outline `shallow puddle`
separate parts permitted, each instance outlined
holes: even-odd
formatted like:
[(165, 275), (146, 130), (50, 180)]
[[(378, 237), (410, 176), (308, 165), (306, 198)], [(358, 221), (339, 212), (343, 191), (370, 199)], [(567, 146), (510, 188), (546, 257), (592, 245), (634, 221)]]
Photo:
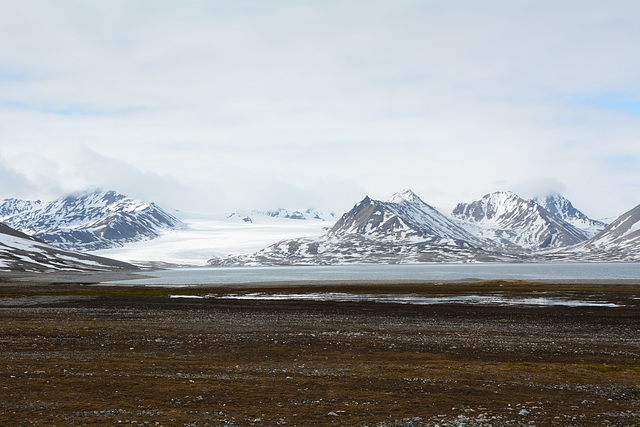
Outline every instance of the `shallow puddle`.
[(216, 295), (211, 294), (202, 296), (190, 295), (171, 295), (170, 298), (223, 299), (269, 301), (283, 301), (287, 300), (296, 301), (341, 302), (365, 302), (422, 305), (451, 304), (491, 305), (504, 306), (511, 305), (534, 306), (605, 307), (621, 307), (621, 305), (605, 301), (592, 301), (567, 298), (538, 296), (534, 297), (512, 297), (501, 295), (474, 295), (452, 296), (424, 296), (416, 294), (367, 294), (335, 292), (301, 293), (267, 293), (258, 292), (251, 293)]

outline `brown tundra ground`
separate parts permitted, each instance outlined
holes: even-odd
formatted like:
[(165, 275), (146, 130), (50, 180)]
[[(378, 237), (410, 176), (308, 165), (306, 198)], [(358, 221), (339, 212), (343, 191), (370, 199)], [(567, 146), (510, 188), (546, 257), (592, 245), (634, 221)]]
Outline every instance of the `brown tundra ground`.
[[(640, 425), (640, 287), (632, 284), (541, 284), (510, 281), (446, 284), (338, 283), (172, 288), (96, 286), (89, 284), (18, 281), (0, 277), (0, 425), (104, 425), (127, 424), (206, 426), (239, 425), (398, 425), (485, 426), (528, 425), (625, 426)], [(556, 297), (599, 304), (582, 306), (476, 305), (455, 303), (419, 305), (372, 302), (341, 302), (282, 300), (236, 300), (217, 297), (248, 292), (271, 294), (336, 292), (436, 296)]]

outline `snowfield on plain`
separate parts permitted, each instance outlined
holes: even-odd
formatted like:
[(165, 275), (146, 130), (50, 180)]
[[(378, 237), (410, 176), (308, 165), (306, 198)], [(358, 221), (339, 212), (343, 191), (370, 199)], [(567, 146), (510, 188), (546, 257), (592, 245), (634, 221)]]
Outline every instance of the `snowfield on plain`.
[[(303, 237), (317, 236), (325, 233), (327, 228), (332, 227), (335, 221), (331, 215), (325, 215), (319, 219), (314, 216), (304, 219), (294, 219), (281, 216), (273, 216), (263, 213), (255, 213), (235, 212), (231, 214), (203, 215), (173, 212), (187, 227), (181, 230), (166, 230), (156, 239), (132, 243), (123, 247), (96, 251), (91, 254), (138, 263), (157, 262), (182, 265), (204, 266), (212, 257), (225, 258), (230, 255), (234, 256), (253, 253), (281, 240)], [(248, 217), (252, 221), (245, 221)]]

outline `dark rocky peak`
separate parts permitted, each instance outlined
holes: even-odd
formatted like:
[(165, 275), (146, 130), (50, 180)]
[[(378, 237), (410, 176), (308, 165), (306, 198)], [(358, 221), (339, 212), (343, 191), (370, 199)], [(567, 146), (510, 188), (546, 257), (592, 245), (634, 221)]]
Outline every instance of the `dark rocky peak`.
[[(373, 201), (368, 195), (363, 200), (359, 202), (349, 211), (344, 214), (329, 231), (329, 234), (338, 235), (336, 234), (355, 233), (362, 233), (366, 232), (366, 228), (373, 216), (380, 218), (382, 218), (382, 205), (377, 201)], [(374, 227), (380, 224), (375, 218), (370, 226)]]

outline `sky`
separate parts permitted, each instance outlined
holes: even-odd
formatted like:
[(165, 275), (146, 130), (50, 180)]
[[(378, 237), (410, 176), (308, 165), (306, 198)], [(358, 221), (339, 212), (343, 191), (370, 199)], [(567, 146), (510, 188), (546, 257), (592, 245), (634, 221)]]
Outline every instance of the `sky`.
[(556, 190), (570, 199), (576, 207), (593, 218), (617, 217), (640, 202), (640, 2), (615, 0), (512, 1), (402, 0), (231, 1), (211, 0), (70, 1), (0, 0), (0, 197), (50, 200), (71, 192), (94, 188), (111, 189), (171, 208), (201, 213), (282, 207), (332, 209), (343, 213), (366, 195), (382, 200), (406, 187), (415, 191), (424, 201), (448, 213), (458, 202), (474, 201), (489, 192), (511, 190), (526, 198)]

